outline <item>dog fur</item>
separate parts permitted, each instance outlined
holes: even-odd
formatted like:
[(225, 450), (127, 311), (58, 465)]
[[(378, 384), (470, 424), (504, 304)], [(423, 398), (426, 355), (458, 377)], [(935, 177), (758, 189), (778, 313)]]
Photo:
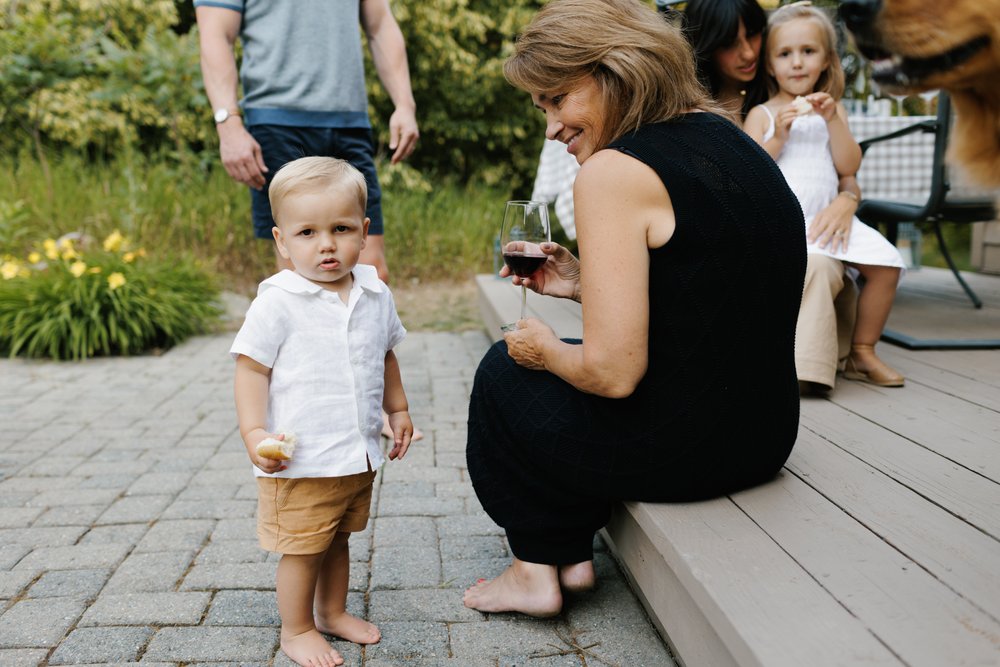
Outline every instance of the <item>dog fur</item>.
[(841, 13), (862, 53), (875, 62), (873, 73), (875, 82), (891, 93), (911, 93), (941, 88), (950, 93), (956, 117), (949, 148), (949, 161), (960, 163), (971, 179), (988, 186), (1000, 185), (1000, 0), (843, 0)]

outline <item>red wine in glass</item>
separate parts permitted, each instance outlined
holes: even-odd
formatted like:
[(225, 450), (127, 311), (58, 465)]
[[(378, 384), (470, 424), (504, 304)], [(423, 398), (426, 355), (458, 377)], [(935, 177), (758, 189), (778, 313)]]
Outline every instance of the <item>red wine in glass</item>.
[(506, 264), (511, 270), (516, 275), (523, 278), (529, 277), (538, 270), (546, 260), (547, 256), (543, 254), (516, 252), (505, 253), (502, 256)]

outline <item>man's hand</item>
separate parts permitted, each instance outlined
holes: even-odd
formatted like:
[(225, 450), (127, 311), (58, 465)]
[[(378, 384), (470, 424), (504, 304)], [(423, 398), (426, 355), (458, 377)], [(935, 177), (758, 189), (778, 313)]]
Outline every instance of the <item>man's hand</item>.
[(236, 118), (231, 118), (217, 126), (220, 142), (220, 153), (223, 164), (228, 174), (236, 181), (247, 185), (258, 190), (262, 189), (266, 183), (265, 174), (269, 171), (264, 162), (260, 145), (245, 128), (240, 120)]
[(419, 136), (419, 132), (414, 109), (404, 107), (396, 108), (390, 119), (389, 123), (390, 137), (389, 149), (393, 151), (390, 163), (395, 164), (407, 158), (413, 153)]

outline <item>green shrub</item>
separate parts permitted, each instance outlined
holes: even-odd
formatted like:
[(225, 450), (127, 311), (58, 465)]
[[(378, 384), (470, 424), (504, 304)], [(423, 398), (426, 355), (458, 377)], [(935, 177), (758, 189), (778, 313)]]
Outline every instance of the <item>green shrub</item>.
[[(200, 161), (220, 170), (216, 135), (200, 73), (197, 31), (190, 23), (190, 0), (183, 0), (185, 24), (178, 26), (179, 12), (172, 0), (0, 0), (0, 152), (20, 156), (28, 146), (45, 168), (46, 153), (73, 149), (112, 158), (129, 147), (149, 155), (168, 149), (175, 160), (183, 161), (190, 150), (201, 153)], [(502, 66), (517, 32), (541, 4), (541, 0), (398, 0), (392, 7), (406, 38), (412, 82), (422, 137), (409, 163), (425, 173), (511, 186), (515, 191), (530, 189), (543, 137), (542, 117), (532, 108), (528, 95), (511, 87), (503, 78)], [(386, 145), (392, 104), (368, 61), (371, 118), (376, 136)]]
[(76, 360), (101, 355), (130, 355), (171, 346), (192, 335), (204, 332), (221, 312), (216, 303), (218, 291), (211, 277), (192, 260), (184, 257), (149, 257), (144, 249), (130, 250), (127, 240), (115, 231), (100, 244), (72, 234), (58, 240), (47, 239), (23, 260), (7, 255), (0, 267), (0, 349), (4, 354)]
[[(424, 171), (455, 176), (463, 182), (474, 175), (489, 184), (503, 184), (524, 195), (529, 194), (544, 136), (543, 116), (534, 109), (528, 94), (509, 85), (502, 74), (502, 64), (511, 51), (515, 36), (543, 3), (539, 0), (403, 0), (393, 3), (393, 11), (404, 33), (421, 137), (410, 163)], [(388, 123), (393, 107), (386, 91), (381, 86), (368, 57), (368, 78), (373, 129), (383, 143), (388, 143)]]

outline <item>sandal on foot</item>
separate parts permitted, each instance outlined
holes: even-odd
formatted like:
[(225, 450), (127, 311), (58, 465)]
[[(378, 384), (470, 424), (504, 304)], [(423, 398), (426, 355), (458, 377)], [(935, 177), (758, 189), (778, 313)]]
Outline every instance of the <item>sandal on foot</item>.
[[(904, 387), (904, 377), (876, 357), (877, 367), (867, 370), (858, 369), (853, 354), (847, 358), (844, 371), (844, 378), (860, 381), (883, 387)], [(854, 344), (851, 351), (860, 349), (874, 353), (874, 345), (868, 345)]]

